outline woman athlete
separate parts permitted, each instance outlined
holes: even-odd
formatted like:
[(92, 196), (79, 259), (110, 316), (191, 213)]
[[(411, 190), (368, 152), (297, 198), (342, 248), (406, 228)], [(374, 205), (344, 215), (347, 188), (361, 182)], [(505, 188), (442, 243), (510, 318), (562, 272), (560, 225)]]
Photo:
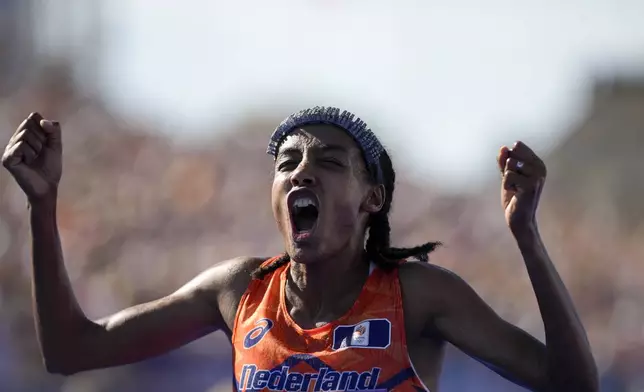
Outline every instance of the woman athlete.
[(414, 248), (391, 248), (388, 216), (394, 194), (395, 174), (389, 155), (363, 121), (338, 109), (317, 107), (291, 115), (273, 132), (268, 150), (275, 162), (271, 207), (285, 246), (284, 254), (273, 257), (241, 257), (217, 263), (172, 294), (98, 320), (88, 319), (76, 300), (66, 272), (56, 218), (57, 192), (62, 171), (61, 125), (33, 113), (17, 128), (1, 160), (28, 198), (32, 237), (33, 297), (37, 333), (47, 371), (64, 375), (136, 362), (168, 352), (218, 329), (226, 333), (232, 344), (235, 391), (328, 391), (351, 390), (392, 391), (436, 391), (446, 341), (510, 380), (533, 391), (598, 391), (598, 375), (585, 332), (569, 295), (542, 243), (535, 216), (547, 169), (541, 159), (522, 142), (500, 149), (497, 163), (502, 174), (501, 199), (507, 224), (521, 253), (537, 299), (545, 330), (545, 344), (500, 318), (467, 283), (453, 273), (426, 262), (428, 253), (440, 244), (431, 242)]

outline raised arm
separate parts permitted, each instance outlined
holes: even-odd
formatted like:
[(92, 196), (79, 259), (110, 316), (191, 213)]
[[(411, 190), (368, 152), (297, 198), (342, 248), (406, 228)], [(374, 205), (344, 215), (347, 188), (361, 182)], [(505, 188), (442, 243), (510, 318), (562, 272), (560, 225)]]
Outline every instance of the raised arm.
[(57, 188), (61, 175), (62, 145), (59, 124), (42, 120), (38, 114), (33, 113), (19, 127), (6, 148), (2, 161), (29, 199), (32, 237), (33, 299), (37, 333), (47, 371), (68, 375), (85, 370), (127, 364), (167, 352), (215, 330), (226, 328), (234, 316), (235, 298), (240, 297), (244, 287), (250, 280), (250, 272), (257, 264), (254, 259), (235, 259), (217, 265), (167, 297), (127, 309), (98, 321), (89, 320), (82, 311), (74, 295), (65, 267), (56, 220)]
[(545, 164), (528, 146), (518, 141), (511, 149), (506, 147), (501, 148), (498, 158), (499, 168), (503, 174), (501, 192), (501, 198), (507, 224), (518, 245), (534, 290), (544, 325), (547, 350), (547, 364), (548, 386), (550, 390), (572, 390), (595, 391), (599, 389), (598, 373), (585, 331), (570, 296), (553, 263), (550, 258), (539, 234), (536, 215), (547, 172)]
[[(599, 390), (598, 374), (584, 329), (576, 312), (571, 298), (547, 253), (538, 232), (535, 215), (540, 193), (545, 179), (545, 164), (526, 146), (519, 142), (511, 149), (503, 148), (499, 157), (500, 167), (504, 174), (502, 196), (508, 224), (520, 250), (535, 292), (545, 330), (545, 345), (522, 330), (501, 319), (463, 280), (451, 273), (436, 267), (425, 265), (409, 266), (415, 269), (414, 273), (404, 272), (400, 277), (405, 277), (414, 296), (420, 296), (424, 300), (416, 302), (426, 305), (417, 311), (427, 317), (428, 333), (434, 331), (469, 355), (477, 359), (498, 373), (516, 383), (536, 391), (578, 391), (591, 392)], [(422, 288), (431, 287), (431, 292)]]
[(519, 328), (505, 321), (494, 312), (467, 283), (452, 273), (434, 266), (420, 264), (413, 266), (413, 270), (400, 275), (415, 283), (407, 285), (407, 290), (414, 296), (414, 300), (423, 307), (415, 314), (423, 314), (427, 321), (427, 334), (435, 333), (510, 381), (534, 391), (599, 391), (597, 371), (584, 330), (576, 314), (571, 300), (551, 261), (540, 244), (533, 243), (533, 239), (520, 244), (535, 291), (545, 329), (545, 344)]
[(65, 267), (55, 219), (55, 200), (43, 200), (32, 205), (31, 212), (32, 240), (33, 300), (37, 333), (47, 371), (67, 375), (86, 370), (121, 365), (143, 360), (169, 351), (225, 326), (222, 316), (218, 309), (217, 298), (222, 274), (227, 273), (225, 264), (213, 267), (174, 293), (158, 300), (132, 307), (100, 320), (92, 321), (85, 316), (74, 295)]
[(549, 384), (548, 371), (548, 358), (546, 345), (519, 328), (505, 321), (494, 312), (466, 282), (456, 275), (444, 269), (423, 263), (409, 263), (401, 268), (401, 279), (404, 285), (403, 292), (408, 308), (417, 320), (423, 320), (422, 334), (445, 340), (507, 379), (517, 384), (535, 391), (552, 390), (547, 388)]

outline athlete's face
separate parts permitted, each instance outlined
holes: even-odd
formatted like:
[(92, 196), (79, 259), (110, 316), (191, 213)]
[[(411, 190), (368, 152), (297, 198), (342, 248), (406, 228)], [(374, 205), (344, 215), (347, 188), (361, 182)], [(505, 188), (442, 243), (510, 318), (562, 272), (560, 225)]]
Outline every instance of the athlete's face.
[(291, 133), (280, 146), (275, 163), (275, 172), (272, 190), (272, 208), (287, 250), (292, 259), (297, 262), (312, 263), (350, 248), (362, 250), (366, 223), (369, 214), (378, 211), (383, 204), (384, 190), (382, 186), (376, 186), (370, 183), (361, 152), (352, 138), (345, 131), (329, 125), (310, 125)]

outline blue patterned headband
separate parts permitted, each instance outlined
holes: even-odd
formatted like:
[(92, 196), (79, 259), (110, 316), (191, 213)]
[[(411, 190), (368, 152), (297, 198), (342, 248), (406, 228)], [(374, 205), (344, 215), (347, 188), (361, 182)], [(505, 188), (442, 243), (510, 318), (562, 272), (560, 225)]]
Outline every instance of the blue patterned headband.
[(367, 164), (368, 170), (375, 168), (376, 173), (372, 173), (379, 184), (384, 182), (382, 170), (380, 163), (380, 158), (384, 151), (384, 148), (371, 130), (367, 128), (367, 124), (350, 112), (331, 107), (315, 107), (300, 111), (289, 116), (275, 129), (272, 135), (268, 146), (267, 153), (277, 157), (279, 147), (286, 137), (301, 126), (315, 124), (327, 124), (334, 125), (341, 128), (351, 135), (362, 151)]

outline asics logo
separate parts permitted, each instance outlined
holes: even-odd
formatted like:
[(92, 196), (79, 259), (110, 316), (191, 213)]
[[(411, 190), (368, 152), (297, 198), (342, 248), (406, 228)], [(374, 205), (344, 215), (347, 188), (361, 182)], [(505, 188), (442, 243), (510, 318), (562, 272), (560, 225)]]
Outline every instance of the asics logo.
[(255, 323), (256, 327), (249, 331), (246, 335), (243, 342), (244, 348), (249, 349), (258, 344), (266, 334), (273, 326), (274, 324), (272, 320), (265, 318), (259, 320)]

